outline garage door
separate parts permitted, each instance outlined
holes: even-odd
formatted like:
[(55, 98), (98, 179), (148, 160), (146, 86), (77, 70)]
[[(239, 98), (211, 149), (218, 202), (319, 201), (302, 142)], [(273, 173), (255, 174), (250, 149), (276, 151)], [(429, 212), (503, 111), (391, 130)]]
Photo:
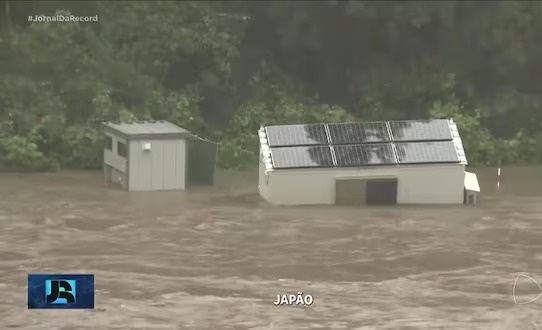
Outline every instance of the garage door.
[(367, 180), (363, 179), (336, 179), (336, 205), (362, 205), (366, 203), (366, 196)]
[(397, 179), (372, 179), (367, 181), (367, 196), (366, 203), (372, 205), (390, 205), (397, 204)]
[(397, 178), (369, 179), (354, 179), (336, 179), (336, 205), (362, 205), (366, 204), (373, 205), (391, 205), (397, 203)]

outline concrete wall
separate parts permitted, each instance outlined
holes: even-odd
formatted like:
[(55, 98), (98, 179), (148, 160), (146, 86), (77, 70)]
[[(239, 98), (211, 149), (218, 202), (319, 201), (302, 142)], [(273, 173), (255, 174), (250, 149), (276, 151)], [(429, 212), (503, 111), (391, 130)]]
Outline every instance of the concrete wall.
[[(337, 177), (347, 178), (354, 177), (361, 178), (398, 177), (398, 204), (462, 204), (464, 187), (464, 165), (454, 164), (444, 165), (422, 165), (342, 169), (273, 170), (269, 172), (269, 183), (265, 186), (264, 193), (260, 190), (262, 197), (274, 205), (335, 204), (335, 182)], [(260, 166), (260, 187), (265, 184), (265, 176), (262, 172), (262, 166)]]
[[(185, 190), (186, 162), (186, 140), (137, 140), (130, 142), (129, 149), (130, 160), (129, 171), (129, 191), (135, 191), (179, 190)], [(143, 151), (143, 145), (150, 142), (151, 146), (151, 151)]]

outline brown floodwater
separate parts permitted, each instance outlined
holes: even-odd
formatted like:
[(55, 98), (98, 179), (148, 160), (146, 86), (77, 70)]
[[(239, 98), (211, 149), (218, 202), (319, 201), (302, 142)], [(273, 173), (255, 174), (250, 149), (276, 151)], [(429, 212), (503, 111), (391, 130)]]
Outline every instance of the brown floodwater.
[[(221, 173), (215, 187), (194, 189), (184, 192), (132, 193), (105, 187), (100, 172), (67, 172), (39, 174), (0, 174), (0, 329), (407, 329), (433, 328), (450, 329), (542, 329), (542, 298), (528, 304), (515, 304), (512, 289), (518, 273), (524, 272), (542, 284), (542, 167), (503, 168), (501, 187), (496, 187), (496, 169), (477, 170), (483, 191), (483, 198), (477, 207), (440, 207), (403, 206), (387, 208), (311, 207), (272, 207), (260, 201), (255, 193), (257, 173)], [(96, 280), (96, 309), (84, 311), (70, 310), (27, 310), (26, 282), (28, 273), (94, 273)], [(314, 296), (312, 306), (277, 306), (273, 304), (278, 294), (295, 294), (300, 291)], [(516, 291), (520, 300), (538, 296), (537, 285), (526, 283)]]

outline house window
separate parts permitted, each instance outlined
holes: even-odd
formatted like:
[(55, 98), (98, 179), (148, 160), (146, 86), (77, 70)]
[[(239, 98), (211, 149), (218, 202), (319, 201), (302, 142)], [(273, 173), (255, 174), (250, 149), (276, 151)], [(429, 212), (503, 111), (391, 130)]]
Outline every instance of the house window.
[(108, 136), (106, 136), (105, 141), (105, 149), (112, 151), (113, 145), (113, 141), (112, 137)]
[(117, 142), (117, 154), (122, 157), (126, 158), (127, 156), (127, 151), (126, 144), (122, 142), (118, 141), (120, 142)]

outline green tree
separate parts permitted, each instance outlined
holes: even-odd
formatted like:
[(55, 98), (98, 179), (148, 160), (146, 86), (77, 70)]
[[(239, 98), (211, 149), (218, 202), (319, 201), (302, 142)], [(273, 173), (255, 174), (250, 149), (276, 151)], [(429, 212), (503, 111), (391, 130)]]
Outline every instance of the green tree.
[[(0, 28), (0, 164), (1, 168), (40, 169), (61, 166), (96, 168), (101, 165), (101, 121), (165, 118), (198, 134), (222, 142), (221, 163), (224, 167), (254, 163), (258, 146), (256, 131), (261, 124), (362, 120), (417, 119), (438, 116), (454, 117), (460, 127), (471, 165), (487, 165), (497, 161), (531, 163), (541, 162), (542, 100), (540, 96), (542, 78), (535, 73), (541, 70), (542, 3), (538, 2), (391, 1), (249, 2), (139, 1), (135, 2), (69, 1), (25, 2), (4, 1), (0, 14), (6, 18)], [(25, 17), (38, 13), (51, 14), (99, 15), (99, 23), (28, 23)]]

